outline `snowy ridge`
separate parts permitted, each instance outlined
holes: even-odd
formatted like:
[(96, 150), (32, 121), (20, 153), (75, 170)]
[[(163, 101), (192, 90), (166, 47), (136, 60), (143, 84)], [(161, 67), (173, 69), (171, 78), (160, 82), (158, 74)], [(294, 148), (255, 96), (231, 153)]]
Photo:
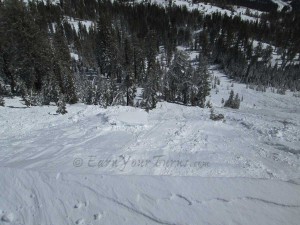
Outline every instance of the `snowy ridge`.
[[(204, 14), (209, 15), (213, 13), (220, 13), (224, 15), (226, 14), (227, 15), (232, 17), (236, 16), (241, 17), (242, 20), (250, 21), (255, 22), (255, 21), (259, 21), (259, 17), (262, 13), (263, 12), (257, 10), (249, 9), (249, 11), (251, 15), (247, 15), (245, 7), (233, 6), (233, 11), (231, 11), (227, 9), (223, 9), (219, 7), (212, 5), (208, 3), (200, 3), (194, 4), (190, 1), (180, 0), (174, 0), (176, 1), (172, 1), (174, 5), (181, 6), (185, 6), (188, 10), (192, 11), (194, 10), (198, 10)], [(168, 7), (169, 4), (168, 1), (160, 0), (155, 0), (150, 2), (153, 4), (157, 4), (163, 7)]]
[[(60, 0), (50, 0), (48, 1), (52, 4), (59, 4), (60, 2)], [(32, 2), (34, 0), (23, 0), (24, 3)], [(43, 1), (46, 5), (47, 1), (48, 0), (36, 0), (37, 2), (41, 1), (39, 2)]]

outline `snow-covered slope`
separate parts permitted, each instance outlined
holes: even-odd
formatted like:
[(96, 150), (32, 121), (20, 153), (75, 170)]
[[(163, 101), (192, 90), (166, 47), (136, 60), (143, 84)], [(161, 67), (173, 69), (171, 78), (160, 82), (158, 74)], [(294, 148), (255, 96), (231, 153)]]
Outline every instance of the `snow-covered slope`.
[(0, 178), (0, 212), (1, 224), (50, 224), (70, 225), (79, 224), (108, 224), (112, 225), (153, 224), (179, 225), (186, 224), (220, 224), (267, 225), (284, 224), (295, 225), (299, 224), (300, 194), (299, 185), (287, 182), (274, 180), (232, 178), (169, 177), (165, 176), (113, 176), (91, 175), (57, 174), (47, 174), (31, 171), (23, 171), (12, 169), (2, 168)]
[[(219, 71), (212, 68), (213, 75), (220, 78), (221, 82), (212, 92), (210, 99), (217, 113), (224, 113), (226, 121), (213, 121), (209, 119), (209, 109), (184, 106), (162, 102), (153, 110), (148, 113), (138, 108), (116, 106), (105, 109), (81, 104), (67, 106), (68, 113), (64, 115), (56, 115), (56, 106), (49, 106), (26, 108), (18, 98), (10, 99), (6, 98), (6, 107), (0, 107), (0, 224), (165, 224), (298, 224), (300, 204), (299, 190), (300, 180), (300, 101), (289, 92), (285, 95), (274, 94), (269, 90), (263, 93), (248, 89), (244, 84), (232, 83)], [(221, 98), (227, 99), (231, 88), (243, 98), (240, 110), (222, 108)]]
[[(213, 70), (214, 75), (221, 79), (221, 84), (212, 93), (210, 99), (217, 113), (224, 113), (226, 122), (214, 122), (209, 119), (210, 110), (167, 103), (159, 103), (156, 109), (147, 113), (141, 109), (116, 106), (105, 109), (94, 106), (88, 106), (81, 104), (72, 105), (67, 108), (69, 113), (65, 115), (56, 115), (56, 106), (49, 106), (26, 108), (18, 98), (12, 99), (6, 99), (6, 108), (0, 107), (1, 120), (0, 141), (0, 163), (4, 166), (31, 169), (47, 172), (66, 172), (120, 174), (163, 175), (183, 175), (241, 177), (272, 178), (286, 179), (298, 178), (300, 173), (299, 163), (300, 145), (300, 105), (299, 98), (293, 97), (289, 91), (286, 95), (275, 94), (268, 90), (264, 93), (245, 88), (245, 84), (232, 84), (218, 70)], [(243, 100), (240, 110), (227, 109), (222, 107), (221, 98), (227, 99), (232, 88)], [(180, 168), (174, 165), (169, 167), (162, 165), (155, 167), (154, 163), (159, 160), (173, 160), (189, 160), (189, 163), (201, 162), (200, 169), (192, 165)], [(147, 159), (152, 161), (147, 167), (128, 166), (121, 172), (122, 160), (120, 154), (131, 161), (135, 159)], [(98, 161), (106, 158), (120, 161), (117, 169), (109, 166), (97, 169), (88, 165), (89, 160)], [(83, 165), (79, 168), (74, 168), (73, 161), (76, 157), (82, 159)]]
[[(50, 2), (48, 3), (55, 4), (59, 4), (60, 2), (60, 0), (48, 0), (48, 1), (46, 0), (36, 0), (37, 2), (41, 1), (39, 2), (43, 1), (45, 4), (49, 1)], [(22, 0), (24, 3), (33, 2), (33, 0)]]
[[(232, 7), (232, 11), (227, 9), (221, 8), (217, 6), (215, 6), (209, 3), (204, 3), (202, 2), (194, 4), (192, 1), (184, 0), (176, 0), (172, 1), (173, 6), (174, 5), (184, 7), (191, 11), (194, 10), (198, 10), (205, 15), (209, 15), (213, 13), (219, 13), (225, 15), (225, 14), (232, 17), (238, 16), (239, 17), (243, 20), (255, 22), (255, 21), (259, 21), (259, 17), (262, 13), (263, 12), (257, 10), (251, 9), (249, 7), (248, 11), (252, 15), (247, 15), (247, 8), (233, 5)], [(159, 5), (163, 7), (168, 7), (169, 5), (169, 1), (161, 0), (154, 0), (150, 3)], [(142, 0), (138, 0), (138, 2), (143, 2)]]
[(278, 11), (280, 11), (286, 6), (290, 8), (291, 7), (290, 4), (281, 0), (272, 0), (272, 2), (276, 3), (278, 6)]

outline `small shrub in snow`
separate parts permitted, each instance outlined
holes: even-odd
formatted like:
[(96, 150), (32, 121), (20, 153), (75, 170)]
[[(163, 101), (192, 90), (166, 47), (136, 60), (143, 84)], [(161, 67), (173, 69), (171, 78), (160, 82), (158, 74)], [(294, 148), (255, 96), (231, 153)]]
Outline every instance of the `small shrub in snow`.
[(248, 88), (254, 90), (255, 89), (255, 85), (251, 84), (247, 87), (250, 87)]
[(39, 106), (43, 105), (43, 100), (41, 95), (35, 94), (31, 94), (33, 95), (29, 95), (23, 96), (23, 100), (25, 104), (27, 107), (34, 106)]
[(283, 88), (279, 88), (278, 90), (277, 88), (277, 94), (285, 95), (286, 91), (287, 90)]
[(224, 119), (224, 115), (222, 114), (215, 114), (213, 109), (211, 109), (210, 119), (216, 121), (223, 120)]
[(1, 82), (0, 85), (0, 95), (5, 95), (6, 94), (5, 91), (6, 93), (5, 87), (1, 85)]
[(23, 100), (26, 106), (29, 107), (31, 106), (31, 102), (29, 96), (27, 95), (25, 96), (23, 96)]
[(0, 97), (0, 106), (4, 106), (3, 107), (5, 106), (5, 101), (3, 97), (1, 95)]
[(207, 109), (208, 108), (212, 108), (212, 105), (210, 101), (209, 100), (206, 104)]
[(227, 107), (235, 109), (239, 109), (240, 105), (240, 100), (238, 95), (237, 93), (234, 99), (234, 92), (235, 91), (231, 90), (229, 98), (225, 103), (224, 107)]
[(59, 114), (65, 114), (67, 113), (65, 100), (64, 97), (65, 96), (61, 96), (58, 102), (57, 103), (58, 108), (56, 112)]
[(293, 96), (299, 98), (300, 98), (300, 93), (293, 93)]
[(256, 91), (265, 92), (266, 92), (266, 87), (260, 84), (258, 86), (257, 84)]
[(222, 114), (211, 114), (210, 117), (210, 119), (216, 121), (223, 120), (224, 119), (224, 115)]

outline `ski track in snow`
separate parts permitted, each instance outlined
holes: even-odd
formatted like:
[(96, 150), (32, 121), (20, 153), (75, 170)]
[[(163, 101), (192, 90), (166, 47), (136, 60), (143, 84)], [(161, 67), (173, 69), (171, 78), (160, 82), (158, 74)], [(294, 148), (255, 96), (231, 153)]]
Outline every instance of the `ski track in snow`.
[[(160, 176), (121, 176), (62, 174), (58, 180), (54, 174), (46, 174), (37, 172), (6, 168), (2, 168), (0, 192), (0, 197), (3, 201), (0, 204), (1, 209), (5, 208), (6, 212), (15, 216), (11, 224), (72, 224), (100, 224), (121, 224), (141, 223), (146, 224), (185, 224), (206, 223), (208, 219), (213, 225), (222, 223), (229, 224), (233, 221), (245, 224), (251, 224), (255, 221), (260, 222), (264, 221), (268, 224), (297, 224), (299, 217), (300, 200), (299, 198), (300, 190), (298, 185), (276, 180), (240, 178), (212, 178)], [(15, 196), (12, 202), (7, 196)], [(291, 197), (290, 192), (296, 195)], [(252, 219), (254, 214), (257, 220)]]
[[(219, 94), (213, 89), (208, 99), (212, 102), (216, 113), (224, 113), (225, 121), (210, 121), (209, 110), (161, 102), (156, 109), (147, 113), (140, 109), (116, 106), (105, 109), (81, 104), (67, 106), (68, 115), (55, 115), (56, 106), (48, 106), (27, 108), (21, 103), (19, 98), (6, 99), (6, 107), (0, 109), (0, 224), (138, 224), (232, 224), (236, 223), (249, 224), (298, 224), (300, 203), (300, 148), (300, 101), (289, 92), (285, 95), (274, 94), (269, 90), (263, 93), (248, 89), (244, 84), (232, 83), (219, 71), (212, 66), (211, 72), (221, 80), (221, 84), (217, 86)], [(221, 98), (227, 99), (231, 88), (243, 98), (240, 110), (222, 108)], [(180, 160), (184, 166), (175, 163), (156, 166), (157, 159), (166, 161), (171, 160)], [(98, 161), (107, 159), (111, 160), (109, 166), (99, 166)], [(82, 159), (82, 166), (74, 166), (74, 159)], [(191, 166), (193, 162), (199, 162), (200, 167)], [(113, 160), (117, 160), (118, 165), (113, 167)], [(129, 160), (127, 165), (122, 164), (123, 160)]]

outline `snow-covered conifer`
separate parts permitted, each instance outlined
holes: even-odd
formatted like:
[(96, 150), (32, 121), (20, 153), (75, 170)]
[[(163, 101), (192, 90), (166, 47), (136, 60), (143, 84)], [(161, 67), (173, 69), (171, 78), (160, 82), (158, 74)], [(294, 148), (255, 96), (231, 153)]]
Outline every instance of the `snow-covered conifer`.
[(65, 114), (67, 113), (66, 106), (65, 97), (62, 95), (61, 94), (59, 101), (57, 103), (58, 108), (56, 112), (59, 114)]
[(5, 101), (3, 97), (4, 96), (0, 96), (0, 106), (4, 106), (3, 107), (5, 106)]

